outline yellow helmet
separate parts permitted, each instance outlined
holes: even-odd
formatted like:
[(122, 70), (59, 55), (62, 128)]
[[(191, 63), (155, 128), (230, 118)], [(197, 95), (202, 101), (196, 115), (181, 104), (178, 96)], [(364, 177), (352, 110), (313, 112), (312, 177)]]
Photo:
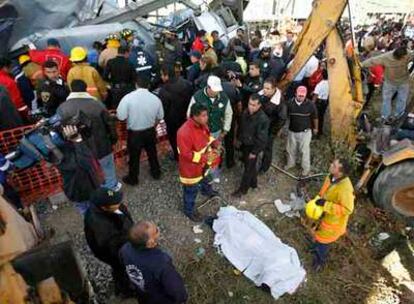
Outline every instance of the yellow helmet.
[(29, 55), (25, 54), (24, 54), (20, 56), (19, 56), (18, 60), (20, 65), (21, 65), (29, 61), (30, 61), (30, 59)]
[(70, 61), (74, 62), (78, 62), (82, 61), (86, 58), (87, 54), (87, 50), (82, 47), (78, 46), (73, 48), (72, 47), (71, 52)]
[(318, 196), (316, 196), (316, 197), (308, 202), (305, 207), (305, 212), (308, 218), (315, 220), (315, 221), (320, 219), (323, 213), (323, 207), (316, 204), (316, 201), (321, 198)]

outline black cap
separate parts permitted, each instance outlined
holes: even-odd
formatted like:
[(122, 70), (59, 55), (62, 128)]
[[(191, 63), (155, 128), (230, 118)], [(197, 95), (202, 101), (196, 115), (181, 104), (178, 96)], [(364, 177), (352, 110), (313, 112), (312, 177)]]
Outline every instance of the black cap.
[(99, 207), (104, 206), (116, 205), (121, 203), (123, 196), (122, 192), (120, 191), (115, 191), (105, 188), (97, 188), (92, 194), (90, 200), (90, 202)]

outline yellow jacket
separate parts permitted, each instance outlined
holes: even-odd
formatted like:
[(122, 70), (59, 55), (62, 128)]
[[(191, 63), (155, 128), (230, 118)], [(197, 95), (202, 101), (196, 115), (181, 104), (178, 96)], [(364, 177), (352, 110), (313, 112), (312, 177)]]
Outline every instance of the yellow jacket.
[(323, 185), (319, 194), (320, 197), (326, 200), (324, 207), (324, 214), (318, 228), (315, 233), (315, 240), (320, 243), (327, 244), (334, 242), (347, 232), (346, 231), (348, 220), (354, 209), (354, 191), (352, 183), (348, 177), (332, 182), (331, 181), (330, 177), (327, 177)]
[(69, 71), (67, 76), (67, 80), (69, 87), (73, 80), (78, 79), (83, 80), (87, 85), (87, 92), (91, 95), (102, 101), (106, 98), (107, 94), (107, 89), (106, 84), (101, 77), (95, 68), (91, 67), (88, 63), (78, 63), (73, 66)]
[(101, 68), (105, 69), (106, 65), (107, 65), (108, 61), (114, 58), (118, 55), (118, 48), (114, 47), (108, 47), (104, 50), (103, 50), (99, 56), (98, 63)]

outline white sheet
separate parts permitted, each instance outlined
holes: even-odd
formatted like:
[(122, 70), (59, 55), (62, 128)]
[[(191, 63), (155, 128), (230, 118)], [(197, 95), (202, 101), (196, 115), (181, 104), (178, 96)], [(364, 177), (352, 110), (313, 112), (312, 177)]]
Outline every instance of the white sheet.
[(240, 271), (258, 286), (260, 286), (264, 283), (269, 286), (273, 297), (277, 299), (285, 293), (294, 293), (298, 287), (305, 279), (306, 273), (300, 263), (299, 258), (295, 249), (282, 243), (267, 226), (248, 211), (240, 211), (232, 206), (219, 208), (218, 219), (213, 222), (213, 229), (216, 233), (215, 237), (214, 244), (219, 247), (228, 260)]

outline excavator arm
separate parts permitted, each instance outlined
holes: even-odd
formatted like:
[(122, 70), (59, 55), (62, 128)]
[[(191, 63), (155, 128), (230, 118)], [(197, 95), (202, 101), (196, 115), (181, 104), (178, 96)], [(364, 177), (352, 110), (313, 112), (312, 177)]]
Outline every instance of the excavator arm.
[(293, 51), (295, 55), (293, 63), (284, 77), (279, 84), (279, 87), (284, 90), (305, 65), (312, 55), (325, 40), (326, 42), (327, 64), (329, 78), (330, 96), (329, 94), (330, 110), (331, 132), (333, 140), (339, 141), (347, 143), (350, 148), (354, 147), (356, 143), (356, 129), (355, 124), (356, 118), (361, 110), (363, 102), (362, 91), (362, 85), (360, 71), (355, 54), (354, 61), (352, 72), (355, 90), (352, 89), (352, 83), (349, 66), (345, 54), (344, 45), (337, 28), (337, 24), (347, 4), (348, 0), (315, 0), (313, 3), (313, 9), (297, 40)]

